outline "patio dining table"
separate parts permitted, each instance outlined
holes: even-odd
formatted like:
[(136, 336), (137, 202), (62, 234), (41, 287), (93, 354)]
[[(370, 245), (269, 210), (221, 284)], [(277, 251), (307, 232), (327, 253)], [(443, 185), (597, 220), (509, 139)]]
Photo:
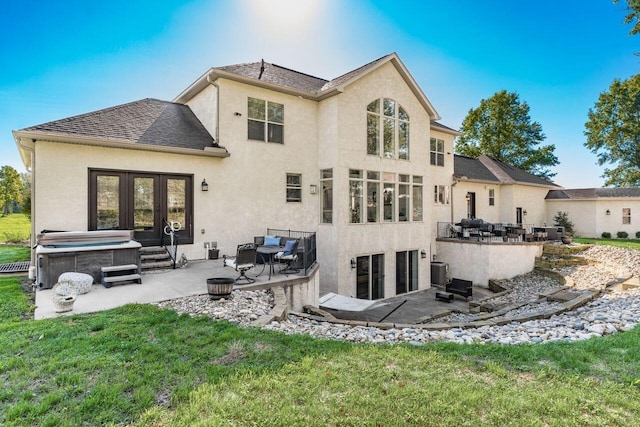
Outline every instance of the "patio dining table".
[(266, 245), (262, 245), (257, 247), (257, 253), (263, 255), (262, 259), (265, 259), (264, 255), (268, 256), (269, 268), (269, 281), (271, 278), (272, 274), (274, 274), (274, 264), (273, 262), (275, 254), (279, 252), (284, 251), (285, 247), (283, 246)]

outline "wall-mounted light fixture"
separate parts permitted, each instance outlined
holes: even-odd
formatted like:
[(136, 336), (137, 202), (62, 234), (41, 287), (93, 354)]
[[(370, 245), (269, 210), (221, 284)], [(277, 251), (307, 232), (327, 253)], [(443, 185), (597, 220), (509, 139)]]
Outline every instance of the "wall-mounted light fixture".
[(606, 215), (610, 215), (611, 213), (611, 212), (608, 208), (606, 211)]
[(317, 192), (317, 185), (313, 184), (311, 184), (309, 188), (310, 195), (311, 194), (316, 194)]
[(205, 178), (204, 180), (203, 178), (201, 185), (201, 190), (204, 191), (208, 191), (208, 185)]
[(527, 213), (527, 210), (525, 210), (527, 209), (523, 210), (523, 215), (525, 215), (526, 217)]
[(350, 260), (350, 264), (352, 269), (356, 268), (356, 262), (355, 258), (353, 258)]
[(427, 257), (427, 253), (425, 249), (422, 249), (420, 253), (421, 254), (421, 258), (424, 259)]
[(234, 115), (238, 117), (242, 116), (242, 113), (238, 112), (235, 112)]
[(470, 200), (470, 195), (468, 192), (465, 197), (466, 201), (469, 202)]

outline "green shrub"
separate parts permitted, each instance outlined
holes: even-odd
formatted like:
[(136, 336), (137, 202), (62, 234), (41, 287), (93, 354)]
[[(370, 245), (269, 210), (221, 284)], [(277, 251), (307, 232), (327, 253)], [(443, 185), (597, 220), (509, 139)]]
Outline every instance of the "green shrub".
[(564, 227), (564, 234), (568, 236), (572, 236), (574, 232), (573, 228), (575, 224), (569, 219), (568, 212), (564, 212), (558, 211), (555, 217), (553, 218), (554, 222), (554, 226), (560, 226)]
[(10, 243), (16, 244), (17, 243), (21, 243), (27, 241), (29, 238), (28, 234), (23, 233), (18, 231), (7, 231), (3, 233), (5, 237), (5, 242)]
[(640, 231), (639, 231), (635, 233), (636, 238), (639, 239), (640, 239)]
[[(602, 238), (605, 239), (610, 239), (612, 235), (611, 234), (610, 232), (603, 232), (601, 235)], [(638, 233), (640, 233), (639, 231)]]
[(623, 239), (629, 238), (628, 237), (628, 233), (624, 231), (618, 231), (617, 233), (617, 237)]

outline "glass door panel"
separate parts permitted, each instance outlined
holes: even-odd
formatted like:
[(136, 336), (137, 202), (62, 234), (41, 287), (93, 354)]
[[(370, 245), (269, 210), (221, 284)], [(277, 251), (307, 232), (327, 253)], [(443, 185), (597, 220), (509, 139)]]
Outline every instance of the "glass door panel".
[(154, 178), (146, 178), (136, 177), (133, 182), (134, 188), (134, 231), (146, 231), (153, 230), (155, 225), (154, 216)]
[(356, 273), (357, 283), (357, 299), (370, 299), (369, 284), (369, 274), (370, 270), (369, 263), (369, 256), (363, 256), (357, 258), (357, 269)]
[(120, 176), (101, 175), (97, 177), (96, 190), (96, 229), (100, 230), (117, 229), (121, 228), (120, 215)]
[(169, 222), (179, 222), (183, 229), (186, 225), (186, 179), (171, 179), (167, 179), (167, 218)]
[(384, 254), (379, 254), (377, 255), (372, 255), (372, 262), (371, 260), (372, 268), (371, 282), (372, 292), (372, 299), (377, 299), (384, 298)]

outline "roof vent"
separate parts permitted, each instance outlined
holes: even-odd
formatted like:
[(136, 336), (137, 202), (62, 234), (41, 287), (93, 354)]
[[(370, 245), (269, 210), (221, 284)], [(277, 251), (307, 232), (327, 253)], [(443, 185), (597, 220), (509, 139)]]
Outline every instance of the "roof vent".
[(261, 78), (264, 72), (265, 68), (265, 64), (264, 59), (261, 60), (261, 64), (260, 73), (258, 79), (262, 79)]

